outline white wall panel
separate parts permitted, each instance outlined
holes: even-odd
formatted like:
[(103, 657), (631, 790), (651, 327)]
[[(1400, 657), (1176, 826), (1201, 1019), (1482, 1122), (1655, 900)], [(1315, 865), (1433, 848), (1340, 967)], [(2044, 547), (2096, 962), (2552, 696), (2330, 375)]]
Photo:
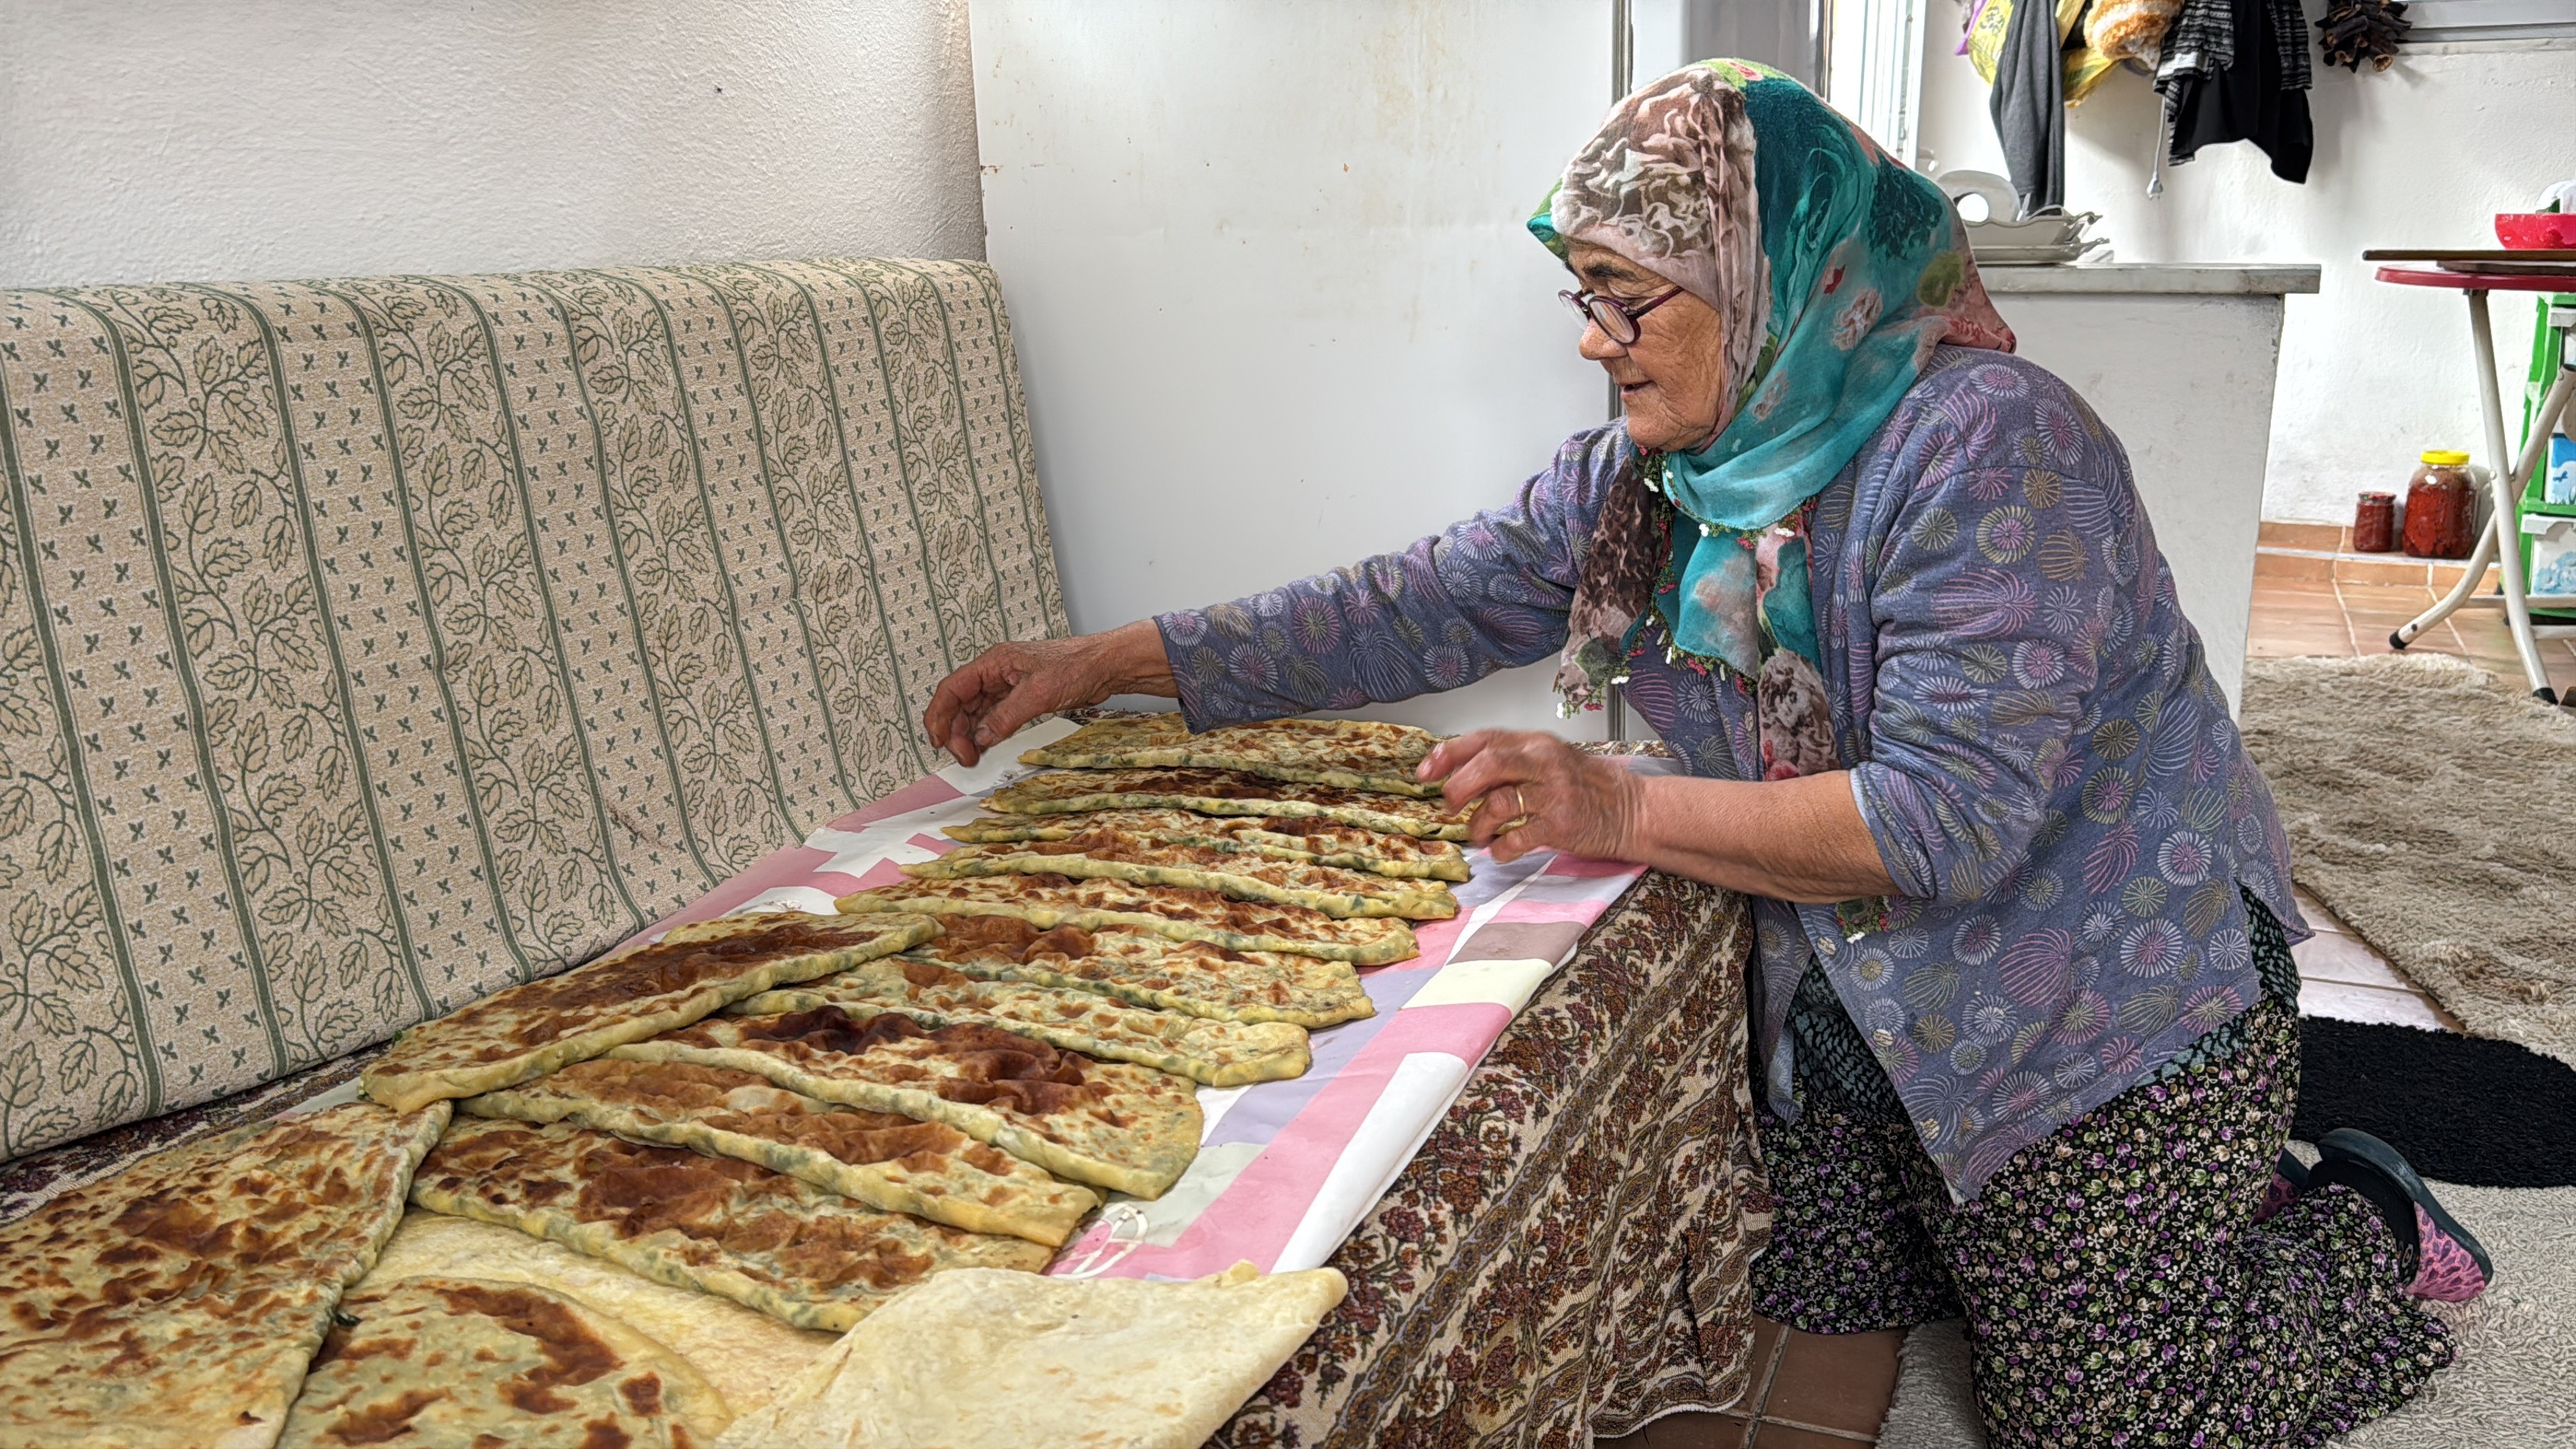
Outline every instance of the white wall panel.
[[(988, 246), (1010, 306), (1069, 605), (1078, 630), (1106, 628), (1160, 610), (1221, 600), (1391, 549), (1509, 497), (1567, 435), (1604, 417), (1602, 374), (1576, 356), (1577, 325), (1554, 298), (1566, 275), (1521, 224), (1607, 110), (1610, 31), (1607, 1), (1462, 5), (1431, 0), (975, 0), (970, 8)], [(1544, 665), (1373, 713), (1448, 729), (1505, 723), (1598, 735), (1602, 716), (1558, 722)]]
[(0, 0), (0, 286), (454, 272), (817, 255), (978, 256), (981, 232), (964, 0), (736, 0), (721, 5), (612, 0)]

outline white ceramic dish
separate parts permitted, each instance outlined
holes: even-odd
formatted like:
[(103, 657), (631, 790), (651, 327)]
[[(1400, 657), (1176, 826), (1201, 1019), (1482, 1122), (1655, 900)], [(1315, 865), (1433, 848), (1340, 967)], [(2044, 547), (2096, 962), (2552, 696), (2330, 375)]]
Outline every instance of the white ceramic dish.
[(2018, 222), (1984, 222), (1966, 224), (1965, 230), (1972, 247), (1982, 249), (1989, 247), (2070, 245), (2078, 242), (2086, 228), (2099, 219), (2098, 212), (2077, 214), (2057, 213), (2040, 215)]

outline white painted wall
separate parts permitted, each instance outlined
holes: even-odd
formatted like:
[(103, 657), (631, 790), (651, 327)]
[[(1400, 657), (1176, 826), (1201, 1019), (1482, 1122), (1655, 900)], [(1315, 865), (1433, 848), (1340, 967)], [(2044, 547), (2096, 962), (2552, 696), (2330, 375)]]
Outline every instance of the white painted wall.
[[(1575, 355), (1578, 327), (1554, 297), (1566, 275), (1521, 224), (1609, 106), (1609, 5), (1604, 1), (1463, 5), (1436, 0), (975, 0), (972, 11), (989, 251), (1012, 312), (1046, 495), (1075, 628), (1106, 628), (1161, 610), (1224, 600), (1409, 543), (1479, 509), (1503, 504), (1569, 433), (1602, 420), (1607, 401), (1601, 373)], [(1598, 736), (1602, 715), (1559, 724), (1544, 664), (1375, 713), (1442, 729), (1511, 723)]]
[(964, 0), (399, 0), (0, 0), (0, 285), (488, 270), (826, 254), (981, 256), (982, 231)]
[[(2318, 151), (2304, 187), (2278, 181), (2250, 143), (2204, 150), (2191, 165), (2166, 170), (2163, 198), (2142, 195), (2157, 139), (2157, 102), (2145, 78), (2119, 74), (2068, 116), (2068, 208), (2099, 211), (2120, 261), (2308, 261), (2324, 267), (2321, 294), (2288, 298), (2263, 517), (2349, 524), (2355, 491), (2402, 487), (2425, 447), (2484, 448), (2464, 304), (2456, 294), (2379, 285), (2359, 253), (2368, 247), (2492, 246), (2491, 213), (2526, 208), (2548, 184), (2576, 175), (2576, 46), (2538, 41), (2526, 47), (2435, 47), (2409, 51), (2389, 72), (2353, 74), (2318, 63), (2311, 101)], [(1929, 0), (1922, 133), (1941, 168), (2004, 169), (1987, 110), (1988, 89), (1956, 47), (1963, 13), (1959, 0)], [(2510, 403), (2527, 358), (2532, 303), (2500, 297), (2494, 307)]]

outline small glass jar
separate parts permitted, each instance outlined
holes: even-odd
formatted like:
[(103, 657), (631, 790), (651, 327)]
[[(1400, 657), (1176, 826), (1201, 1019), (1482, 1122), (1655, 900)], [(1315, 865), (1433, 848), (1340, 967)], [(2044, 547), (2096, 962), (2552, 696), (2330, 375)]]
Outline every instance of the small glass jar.
[(2414, 475), (2408, 487), (2403, 528), (2403, 548), (2408, 556), (2451, 560), (2468, 557), (2474, 547), (2477, 516), (2475, 483), (2467, 468), (2469, 453), (2456, 450), (2428, 450), (2421, 455), (2422, 466)]
[(2397, 548), (2395, 499), (2392, 493), (2384, 491), (2366, 491), (2359, 493), (2352, 532), (2352, 550), (2357, 553), (2388, 553)]

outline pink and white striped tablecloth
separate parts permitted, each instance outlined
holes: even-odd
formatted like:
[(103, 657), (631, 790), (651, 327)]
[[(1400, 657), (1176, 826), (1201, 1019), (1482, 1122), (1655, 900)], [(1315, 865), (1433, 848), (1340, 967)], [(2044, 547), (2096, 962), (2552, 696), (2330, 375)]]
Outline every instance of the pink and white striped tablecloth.
[[(1296, 1080), (1199, 1091), (1206, 1122), (1199, 1158), (1179, 1182), (1155, 1202), (1113, 1200), (1089, 1230), (1060, 1254), (1053, 1273), (1196, 1278), (1247, 1260), (1267, 1272), (1321, 1265), (1410, 1160), (1473, 1069), (1542, 982), (1571, 955), (1584, 932), (1642, 873), (1643, 868), (1543, 852), (1503, 866), (1472, 850), (1472, 880), (1455, 888), (1461, 912), (1454, 920), (1417, 923), (1418, 958), (1361, 973), (1377, 1015), (1313, 1033), (1313, 1068)], [(814, 832), (804, 844), (773, 853), (644, 934), (649, 938), (680, 924), (751, 909), (832, 910), (835, 897), (900, 879), (899, 866), (955, 848), (939, 827), (973, 819), (992, 789), (1030, 772), (1014, 763), (1019, 752), (1071, 732), (1072, 724), (1056, 721), (1032, 727), (972, 768), (951, 766)]]

